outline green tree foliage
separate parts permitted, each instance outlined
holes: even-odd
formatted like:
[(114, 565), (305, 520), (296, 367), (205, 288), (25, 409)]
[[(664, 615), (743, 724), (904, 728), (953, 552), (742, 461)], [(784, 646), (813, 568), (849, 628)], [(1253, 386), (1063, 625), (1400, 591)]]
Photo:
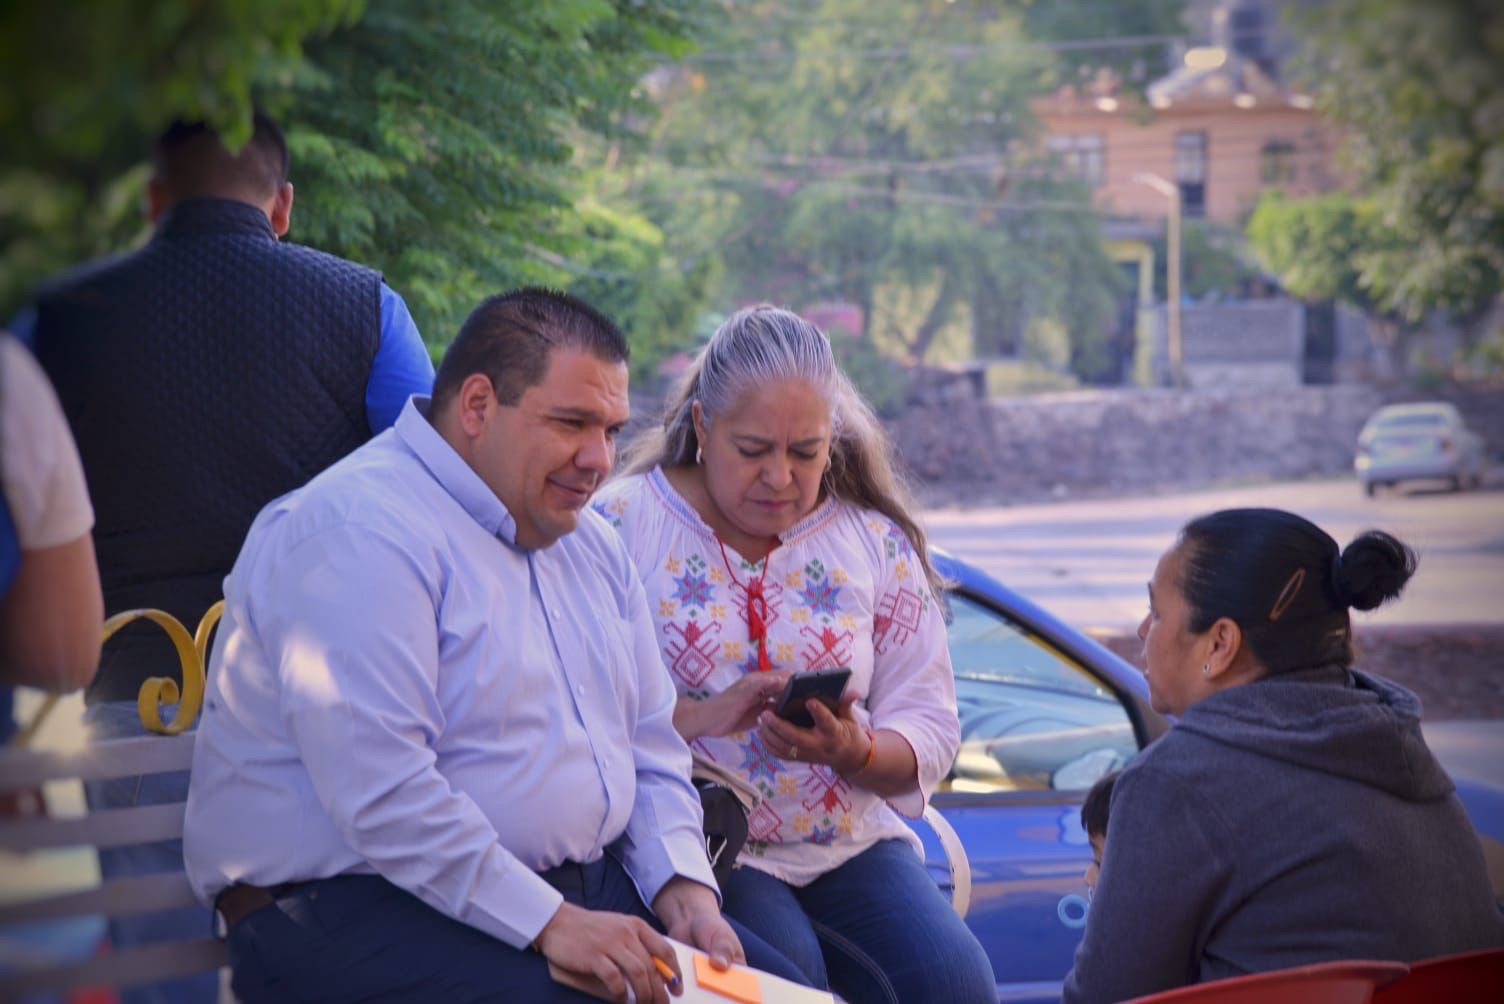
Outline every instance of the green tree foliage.
[(267, 68), (296, 64), (305, 38), (357, 20), (364, 5), (360, 0), (223, 0), (213, 3), (51, 3), (40, 0), (13, 0), (0, 8), (0, 65), (4, 65), (6, 86), (0, 93), (0, 137), (8, 167), (26, 166), (44, 172), (85, 174), (94, 166), (107, 173), (140, 153), (140, 136), (153, 134), (177, 116), (215, 121), (234, 139), (246, 136), (253, 81)]
[(248, 134), (253, 82), (261, 76), (299, 63), (304, 39), (355, 21), (364, 5), (358, 0), (230, 0), (214, 3), (51, 3), (40, 0), (13, 0), (0, 6), (0, 63), (5, 83), (0, 92), (0, 261), (0, 309), (14, 309), (37, 278), (79, 259), (118, 248), (142, 229), (140, 206), (146, 140), (175, 117), (201, 118), (216, 122), (233, 141)]
[(1386, 229), (1373, 199), (1340, 192), (1307, 199), (1293, 199), (1276, 190), (1264, 193), (1249, 220), (1246, 230), (1250, 247), (1264, 268), (1279, 277), (1286, 290), (1308, 301), (1340, 300), (1369, 312), (1382, 312), (1383, 304), (1365, 281), (1365, 260), (1370, 254), (1400, 251), (1393, 234)]
[[(1223, 295), (1235, 296), (1244, 285), (1258, 276), (1259, 272), (1251, 263), (1245, 233), (1234, 226), (1207, 219), (1187, 218), (1182, 222), (1182, 294), (1194, 300)], [(1154, 278), (1156, 298), (1163, 300), (1167, 295), (1168, 246), (1166, 238), (1162, 234), (1153, 241), (1156, 265)]]
[(1465, 318), (1484, 310), (1504, 285), (1504, 7), (1493, 0), (1337, 0), (1309, 11), (1302, 23), (1310, 51), (1306, 66), (1322, 112), (1351, 133), (1349, 160), (1381, 226), (1374, 241), (1366, 238), (1353, 248), (1362, 296), (1414, 322), (1432, 308), (1445, 308)]
[(1035, 137), (1030, 101), (1060, 80), (1053, 53), (1029, 42), (1020, 10), (1008, 4), (897, 0), (815, 0), (798, 4), (746, 0), (708, 21), (700, 50), (654, 82), (661, 114), (646, 157), (631, 165), (633, 194), (667, 234), (691, 234), (683, 255), (716, 254), (726, 263), (720, 300), (770, 299), (802, 308), (825, 300), (857, 304), (863, 319), (862, 337), (896, 343), (910, 359), (924, 359), (948, 331), (967, 327), (978, 352), (1013, 352), (1032, 319), (1050, 315), (1069, 324), (1073, 339), (1099, 339), (1110, 317), (1119, 276), (1101, 248), (1096, 218), (1080, 185), (1054, 178), (1047, 162), (1027, 154)]
[[(409, 301), (430, 345), (444, 345), (481, 297), (519, 283), (541, 282), (598, 294), (601, 271), (654, 272), (662, 238), (626, 208), (574, 210), (587, 181), (577, 153), (645, 109), (633, 85), (655, 60), (681, 53), (685, 0), (570, 0), (539, 5), (463, 0), (437, 5), (398, 0), (372, 0), (360, 23), (308, 45), (306, 66), (268, 89), (268, 104), (289, 123), (299, 196), (294, 216), (295, 238), (383, 268)], [(631, 334), (663, 321), (650, 295), (640, 303), (618, 295), (610, 305)]]
[[(691, 0), (559, 0), (542, 5), (469, 0), (435, 4), (406, 0), (266, 0), (262, 2), (51, 5), (25, 0), (0, 14), (7, 60), (21, 86), (0, 96), (0, 137), (26, 157), (0, 170), (0, 231), (8, 264), (0, 279), (0, 305), (12, 310), (38, 277), (74, 261), (125, 246), (146, 232), (139, 211), (147, 138), (173, 117), (203, 117), (222, 125), (231, 141), (246, 131), (253, 96), (287, 126), (297, 196), (290, 238), (379, 267), (408, 300), (431, 347), (440, 348), (480, 297), (521, 282), (543, 282), (597, 294), (603, 273), (632, 278), (609, 302), (634, 340), (685, 327), (696, 278), (661, 268), (662, 237), (626, 203), (590, 206), (588, 160), (650, 111), (634, 84), (656, 61), (683, 55)], [(671, 282), (643, 282), (664, 273)]]
[(1411, 329), (1404, 314), (1394, 309), (1374, 284), (1368, 270), (1373, 260), (1401, 255), (1405, 251), (1397, 234), (1387, 223), (1374, 198), (1339, 192), (1305, 199), (1292, 199), (1275, 190), (1263, 194), (1247, 224), (1248, 246), (1265, 269), (1277, 276), (1289, 292), (1308, 301), (1340, 300), (1369, 314), (1372, 334), (1402, 359)]

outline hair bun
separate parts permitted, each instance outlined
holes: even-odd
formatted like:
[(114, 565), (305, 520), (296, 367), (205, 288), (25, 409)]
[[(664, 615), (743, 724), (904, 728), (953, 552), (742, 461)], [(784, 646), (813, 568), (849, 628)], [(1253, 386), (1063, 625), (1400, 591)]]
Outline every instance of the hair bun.
[(1417, 566), (1417, 556), (1413, 550), (1393, 536), (1382, 531), (1370, 530), (1359, 535), (1334, 560), (1332, 566), (1333, 587), (1339, 602), (1345, 606), (1360, 610), (1371, 610), (1400, 595)]

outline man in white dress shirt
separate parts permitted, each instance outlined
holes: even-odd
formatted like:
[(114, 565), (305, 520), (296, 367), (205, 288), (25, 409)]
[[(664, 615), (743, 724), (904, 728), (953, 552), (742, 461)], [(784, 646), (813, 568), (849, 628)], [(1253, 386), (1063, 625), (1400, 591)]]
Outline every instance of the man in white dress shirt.
[(226, 924), (236, 991), (241, 1001), (340, 1000), (587, 1000), (550, 979), (548, 967), (597, 978), (618, 999), (669, 1000), (652, 957), (675, 962), (659, 930), (728, 961), (745, 961), (798, 981), (798, 972), (766, 945), (723, 919), (705, 851), (688, 750), (672, 726), (675, 690), (663, 666), (638, 575), (618, 538), (586, 504), (614, 463), (616, 435), (628, 417), (626, 342), (610, 320), (567, 295), (529, 288), (493, 298), (472, 313), (440, 366), (431, 401), (413, 396), (394, 427), (259, 514), (229, 578), (193, 765), (184, 841), (189, 878)]

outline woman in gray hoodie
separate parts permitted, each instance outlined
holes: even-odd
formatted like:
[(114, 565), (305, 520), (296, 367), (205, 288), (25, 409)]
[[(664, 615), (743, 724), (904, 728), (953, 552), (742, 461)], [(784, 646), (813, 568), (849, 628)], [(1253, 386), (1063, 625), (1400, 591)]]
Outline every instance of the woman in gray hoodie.
[(1354, 670), (1349, 609), (1369, 610), (1398, 595), (1416, 567), (1413, 551), (1388, 534), (1369, 530), (1343, 549), (1320, 528), (1298, 516), (1269, 508), (1220, 511), (1189, 523), (1159, 562), (1150, 585), (1150, 611), (1140, 626), (1152, 703), (1177, 724), (1124, 770), (1114, 786), (1104, 858), (1086, 932), (1063, 990), (1066, 1002), (1116, 1001), (1183, 985), (1341, 958), (1412, 960), (1504, 944), (1504, 925), (1490, 886), (1481, 846), (1449, 779), (1421, 738), (1418, 698), (1401, 687)]

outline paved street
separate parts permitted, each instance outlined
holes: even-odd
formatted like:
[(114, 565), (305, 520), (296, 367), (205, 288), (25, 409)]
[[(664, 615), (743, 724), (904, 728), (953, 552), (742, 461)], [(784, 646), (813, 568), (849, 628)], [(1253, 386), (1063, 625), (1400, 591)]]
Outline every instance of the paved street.
[(1335, 479), (1138, 498), (1066, 502), (1045, 505), (931, 510), (924, 517), (934, 543), (971, 562), (1079, 627), (1117, 631), (1132, 630), (1146, 610), (1146, 585), (1158, 556), (1188, 518), (1221, 508), (1256, 505), (1288, 509), (1313, 519), (1344, 544), (1363, 529), (1380, 528), (1396, 534), (1420, 552), (1420, 568), (1403, 597), (1391, 607), (1357, 617), (1360, 624), (1504, 624), (1504, 488), (1459, 494), (1414, 490), (1366, 499), (1353, 479)]

